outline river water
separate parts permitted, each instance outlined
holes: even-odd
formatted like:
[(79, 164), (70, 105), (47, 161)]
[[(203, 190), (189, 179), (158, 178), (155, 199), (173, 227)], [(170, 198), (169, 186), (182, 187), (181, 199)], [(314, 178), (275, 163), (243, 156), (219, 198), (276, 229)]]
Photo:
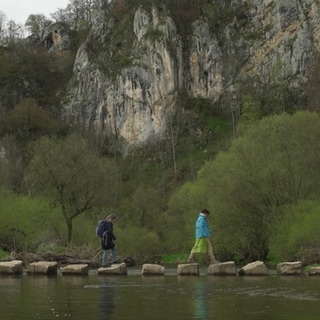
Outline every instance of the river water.
[(88, 276), (32, 276), (28, 275), (0, 277), (0, 320), (61, 319), (96, 320), (155, 320), (159, 319), (177, 320), (205, 319), (224, 320), (278, 320), (282, 319), (299, 320), (320, 320), (320, 277), (312, 276), (293, 276), (289, 277), (274, 275), (262, 277), (216, 277), (203, 274), (199, 276), (177, 276), (173, 270), (164, 276), (140, 276), (138, 270), (128, 270), (128, 276), (102, 276), (95, 273)]

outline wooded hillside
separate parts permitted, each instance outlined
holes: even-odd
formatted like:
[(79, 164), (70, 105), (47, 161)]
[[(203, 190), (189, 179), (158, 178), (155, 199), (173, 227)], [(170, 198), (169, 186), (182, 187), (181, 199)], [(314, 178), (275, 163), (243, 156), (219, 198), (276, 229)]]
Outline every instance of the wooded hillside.
[[(190, 39), (192, 22), (203, 19), (210, 22), (209, 27), (213, 34), (218, 34), (236, 20), (243, 29), (249, 23), (250, 1), (238, 1), (238, 7), (234, 7), (231, 1), (130, 1), (70, 1), (68, 7), (55, 13), (53, 21), (41, 15), (31, 15), (25, 23), (32, 35), (25, 37), (15, 31), (22, 27), (10, 22), (6, 25), (5, 16), (0, 14), (0, 212), (0, 249), (7, 251), (63, 252), (67, 249), (85, 248), (94, 253), (99, 246), (95, 231), (97, 222), (112, 212), (119, 216), (115, 228), (118, 239), (119, 255), (148, 258), (165, 254), (188, 253), (194, 242), (194, 224), (199, 212), (205, 207), (211, 210), (210, 220), (213, 246), (219, 260), (235, 260), (240, 263), (257, 260), (300, 259), (309, 263), (320, 260), (311, 254), (312, 250), (320, 247), (319, 226), (320, 187), (319, 183), (320, 131), (318, 88), (319, 60), (316, 54), (303, 86), (293, 87), (291, 77), (279, 77), (280, 63), (268, 80), (252, 79), (242, 84), (235, 103), (233, 94), (225, 94), (221, 100), (189, 93), (185, 84), (175, 96), (175, 110), (167, 123), (167, 129), (160, 139), (155, 139), (129, 149), (125, 156), (116, 147), (123, 142), (119, 135), (106, 133), (66, 117), (64, 107), (70, 97), (67, 88), (79, 86), (73, 75), (77, 72), (74, 63), (80, 48), (85, 43), (94, 60), (100, 56), (94, 51), (100, 49), (101, 39), (93, 38), (92, 29), (95, 10), (99, 5), (119, 26), (122, 18), (131, 19), (139, 7), (150, 11), (155, 5), (162, 14), (165, 7), (176, 24), (178, 34), (186, 45)], [(48, 48), (48, 30), (57, 24), (68, 31), (69, 50), (55, 51), (52, 43)], [(124, 68), (132, 57), (124, 49), (126, 45), (119, 37), (121, 29), (109, 36), (119, 40), (115, 67)], [(148, 37), (158, 38), (156, 29), (149, 31)], [(260, 37), (257, 30), (257, 35), (240, 35), (246, 37)]]

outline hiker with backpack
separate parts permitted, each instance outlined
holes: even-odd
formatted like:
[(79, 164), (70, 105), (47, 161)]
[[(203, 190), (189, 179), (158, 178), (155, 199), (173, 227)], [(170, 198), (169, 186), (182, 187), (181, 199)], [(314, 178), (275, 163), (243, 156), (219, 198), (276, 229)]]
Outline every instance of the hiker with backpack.
[(111, 251), (112, 260), (112, 264), (119, 263), (118, 259), (117, 258), (117, 249), (115, 244), (116, 240), (116, 238), (113, 232), (113, 224), (116, 220), (117, 218), (115, 214), (110, 214), (104, 220), (100, 220), (97, 228), (96, 233), (100, 238), (100, 242), (103, 250), (102, 263), (102, 267), (107, 267), (111, 265), (108, 263), (108, 259), (109, 251)]

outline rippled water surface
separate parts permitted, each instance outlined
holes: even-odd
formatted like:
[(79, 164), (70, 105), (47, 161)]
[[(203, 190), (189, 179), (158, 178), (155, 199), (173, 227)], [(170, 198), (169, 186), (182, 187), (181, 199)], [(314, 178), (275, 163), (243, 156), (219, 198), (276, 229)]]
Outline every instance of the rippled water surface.
[(106, 319), (110, 320), (171, 319), (180, 319), (187, 320), (191, 319), (240, 320), (267, 320), (271, 319), (310, 320), (320, 319), (320, 277), (301, 276), (287, 277), (278, 276), (258, 277), (216, 277), (201, 275), (199, 277), (179, 276), (172, 274), (160, 277), (142, 277), (136, 273), (130, 276), (130, 268), (127, 276), (104, 276), (92, 275), (83, 277), (79, 276), (56, 276), (52, 277), (42, 276), (0, 276), (0, 318), (4, 320), (19, 319), (27, 320), (36, 319), (60, 319), (64, 318), (81, 320)]

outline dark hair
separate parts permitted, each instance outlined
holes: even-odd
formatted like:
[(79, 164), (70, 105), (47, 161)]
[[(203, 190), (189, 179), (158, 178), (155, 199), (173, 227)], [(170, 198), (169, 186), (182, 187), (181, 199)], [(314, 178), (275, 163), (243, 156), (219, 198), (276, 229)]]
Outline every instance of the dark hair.
[(204, 214), (208, 214), (209, 215), (210, 214), (209, 210), (205, 209), (204, 208), (201, 212)]

